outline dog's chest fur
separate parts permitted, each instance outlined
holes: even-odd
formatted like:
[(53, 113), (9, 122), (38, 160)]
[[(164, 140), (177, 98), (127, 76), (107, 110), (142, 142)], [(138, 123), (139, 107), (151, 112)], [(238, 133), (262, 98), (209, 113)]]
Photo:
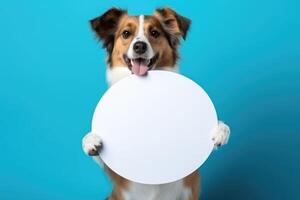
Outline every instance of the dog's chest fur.
[(191, 191), (189, 188), (185, 187), (182, 180), (180, 180), (175, 182), (166, 184), (158, 185), (148, 185), (136, 183), (131, 182), (128, 189), (125, 191), (123, 191), (123, 194), (124, 200), (187, 200), (191, 193)]

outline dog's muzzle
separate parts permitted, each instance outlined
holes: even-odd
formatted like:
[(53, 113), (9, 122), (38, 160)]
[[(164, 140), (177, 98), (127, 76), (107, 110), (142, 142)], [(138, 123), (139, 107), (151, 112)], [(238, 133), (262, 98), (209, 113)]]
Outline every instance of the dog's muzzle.
[(143, 76), (147, 74), (147, 72), (153, 68), (159, 56), (158, 52), (156, 55), (149, 59), (141, 57), (133, 58), (129, 58), (125, 53), (123, 56), (124, 59), (129, 68), (132, 72), (133, 73), (139, 76)]

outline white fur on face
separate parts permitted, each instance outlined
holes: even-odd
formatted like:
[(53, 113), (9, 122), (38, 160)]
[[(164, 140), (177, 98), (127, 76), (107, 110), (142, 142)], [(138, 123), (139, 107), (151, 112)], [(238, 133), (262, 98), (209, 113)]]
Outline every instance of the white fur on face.
[[(134, 39), (132, 41), (130, 45), (128, 50), (127, 55), (130, 59), (135, 58), (142, 57), (146, 59), (150, 59), (154, 56), (154, 52), (150, 43), (147, 37), (145, 36), (144, 31), (144, 15), (140, 15), (139, 18), (139, 26), (138, 33)], [(133, 46), (137, 41), (141, 41), (146, 43), (147, 45), (147, 51), (142, 55), (138, 55), (134, 52), (133, 47)]]

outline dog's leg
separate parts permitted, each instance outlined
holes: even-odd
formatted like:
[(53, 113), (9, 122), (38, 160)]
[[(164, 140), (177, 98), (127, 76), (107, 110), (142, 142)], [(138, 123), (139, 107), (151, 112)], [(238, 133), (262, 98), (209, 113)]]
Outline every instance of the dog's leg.
[(83, 150), (87, 155), (92, 156), (95, 161), (101, 166), (103, 166), (103, 163), (100, 157), (99, 156), (99, 151), (101, 150), (102, 146), (102, 142), (101, 137), (94, 133), (89, 132), (91, 133), (86, 134), (82, 140), (82, 146)]
[(200, 191), (200, 182), (201, 184), (200, 174), (198, 170), (197, 170), (192, 173), (184, 178), (184, 183), (185, 187), (189, 188), (189, 190), (188, 195), (185, 195), (180, 198), (180, 200), (197, 200), (199, 199)]
[(220, 122), (219, 120), (218, 125), (215, 130), (214, 130), (212, 135), (212, 139), (214, 143), (215, 149), (228, 143), (229, 138), (230, 134), (230, 128), (225, 124), (221, 121)]

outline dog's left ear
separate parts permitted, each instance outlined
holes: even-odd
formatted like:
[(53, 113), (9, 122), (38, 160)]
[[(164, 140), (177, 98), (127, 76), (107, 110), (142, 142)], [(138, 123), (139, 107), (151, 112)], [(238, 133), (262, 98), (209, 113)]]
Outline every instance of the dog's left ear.
[(189, 29), (191, 22), (191, 20), (178, 14), (173, 10), (170, 8), (160, 8), (155, 10), (154, 16), (157, 17), (162, 24), (165, 29), (171, 34), (180, 38), (180, 36), (184, 39), (186, 39), (187, 33)]

